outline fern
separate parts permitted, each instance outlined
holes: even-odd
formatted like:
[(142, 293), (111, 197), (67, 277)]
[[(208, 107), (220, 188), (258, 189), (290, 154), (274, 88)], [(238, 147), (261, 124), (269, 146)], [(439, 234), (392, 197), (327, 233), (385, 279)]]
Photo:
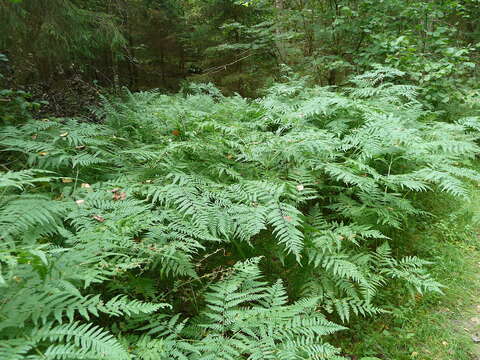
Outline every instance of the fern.
[[(130, 358), (127, 352), (114, 337), (97, 326), (93, 326), (89, 324), (81, 324), (74, 322), (74, 323), (57, 326), (48, 325), (34, 331), (31, 336), (34, 340), (38, 342), (47, 340), (53, 344), (46, 349), (44, 354), (47, 358), (58, 359), (67, 359), (73, 356), (79, 356), (82, 358), (99, 358), (128, 359)], [(54, 343), (64, 343), (69, 345), (57, 345)]]
[(358, 316), (375, 316), (383, 312), (382, 296), (388, 286), (403, 286), (415, 293), (440, 292), (442, 288), (427, 272), (429, 263), (402, 249), (396, 233), (413, 217), (428, 217), (422, 199), (442, 192), (461, 197), (468, 196), (469, 183), (480, 181), (480, 175), (468, 165), (479, 152), (476, 119), (462, 119), (452, 123), (441, 123), (415, 99), (418, 89), (396, 81), (404, 74), (394, 69), (379, 67), (352, 80), (350, 89), (307, 87), (303, 78), (275, 85), (256, 101), (224, 96), (211, 86), (198, 86), (178, 95), (161, 95), (155, 92), (127, 93), (122, 101), (107, 101), (99, 112), (105, 119), (104, 125), (68, 119), (30, 120), (16, 126), (1, 126), (0, 150), (6, 172), (0, 173), (0, 357), (7, 359), (215, 359), (340, 359), (339, 351), (329, 344), (330, 335), (344, 328), (325, 319), (346, 323)]

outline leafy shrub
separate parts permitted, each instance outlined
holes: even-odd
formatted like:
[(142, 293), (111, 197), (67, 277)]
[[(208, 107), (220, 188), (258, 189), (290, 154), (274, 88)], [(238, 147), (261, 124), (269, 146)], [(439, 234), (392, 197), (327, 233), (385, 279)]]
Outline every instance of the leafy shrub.
[(106, 102), (101, 111), (105, 124), (82, 123), (72, 119), (31, 120), (20, 126), (4, 126), (0, 131), (0, 144), (8, 171), (0, 175), (3, 196), (0, 202), (0, 287), (0, 358), (11, 359), (341, 359), (336, 349), (327, 343), (330, 334), (343, 328), (333, 323), (348, 322), (354, 315), (373, 316), (383, 311), (378, 295), (389, 282), (400, 281), (413, 292), (441, 291), (441, 287), (425, 270), (427, 263), (413, 255), (397, 259), (391, 250), (397, 245), (387, 236), (412, 216), (429, 216), (415, 199), (418, 192), (446, 192), (456, 196), (467, 196), (466, 181), (480, 181), (480, 174), (468, 168), (468, 161), (478, 153), (476, 119), (443, 124), (417, 102), (415, 87), (394, 84), (393, 79), (402, 73), (389, 69), (380, 68), (353, 79), (353, 87), (337, 93), (328, 88), (305, 88), (301, 80), (273, 86), (263, 98), (253, 102), (239, 97), (224, 97), (217, 92), (190, 89), (190, 95), (162, 95), (150, 92), (130, 94), (120, 102)]

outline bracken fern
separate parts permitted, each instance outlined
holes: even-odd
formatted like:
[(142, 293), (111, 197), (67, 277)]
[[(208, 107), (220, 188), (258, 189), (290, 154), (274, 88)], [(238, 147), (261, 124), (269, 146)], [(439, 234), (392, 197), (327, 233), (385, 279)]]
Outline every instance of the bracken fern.
[(472, 117), (447, 124), (438, 121), (415, 100), (416, 88), (395, 84), (396, 70), (381, 68), (353, 79), (352, 88), (341, 91), (318, 87), (306, 88), (301, 79), (273, 86), (258, 101), (224, 96), (210, 86), (191, 87), (189, 94), (163, 95), (152, 92), (127, 94), (123, 101), (107, 101), (97, 113), (106, 119), (102, 125), (68, 119), (30, 120), (19, 126), (1, 126), (0, 147), (7, 172), (0, 173), (0, 359), (340, 359), (338, 350), (328, 344), (329, 335), (344, 328), (331, 322), (348, 322), (353, 315), (372, 316), (384, 311), (377, 295), (391, 282), (402, 282), (413, 292), (441, 291), (441, 287), (425, 270), (426, 262), (414, 256), (394, 257), (396, 242), (388, 237), (412, 216), (428, 216), (415, 194), (422, 192), (446, 192), (454, 196), (467, 196), (467, 181), (479, 182), (480, 175), (469, 168), (469, 162), (478, 152), (478, 119)]

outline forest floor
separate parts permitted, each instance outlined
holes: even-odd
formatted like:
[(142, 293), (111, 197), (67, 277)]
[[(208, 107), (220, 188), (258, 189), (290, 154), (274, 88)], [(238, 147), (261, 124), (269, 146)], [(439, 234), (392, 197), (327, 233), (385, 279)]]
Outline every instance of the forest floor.
[(421, 257), (434, 263), (429, 267), (435, 278), (445, 286), (443, 295), (431, 294), (413, 297), (409, 294), (396, 293), (394, 288), (386, 301), (390, 303), (390, 313), (380, 317), (374, 321), (360, 321), (352, 327), (340, 345), (354, 360), (371, 357), (388, 360), (480, 360), (480, 224), (480, 189), (476, 188), (469, 202), (444, 201), (434, 220), (420, 235), (416, 233), (404, 239)]
[(464, 307), (463, 308), (461, 303), (459, 318), (452, 321), (453, 327), (457, 332), (466, 332), (471, 338), (473, 344), (471, 351), (474, 360), (480, 360), (480, 256), (477, 263), (478, 267), (478, 272), (474, 272), (475, 278), (473, 283), (477, 285), (471, 294), (471, 302)]

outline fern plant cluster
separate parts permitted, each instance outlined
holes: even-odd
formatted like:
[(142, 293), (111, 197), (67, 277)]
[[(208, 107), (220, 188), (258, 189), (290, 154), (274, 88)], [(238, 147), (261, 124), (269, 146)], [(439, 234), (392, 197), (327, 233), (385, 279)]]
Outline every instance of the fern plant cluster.
[(223, 96), (211, 85), (196, 85), (175, 96), (150, 92), (127, 94), (122, 101), (106, 101), (97, 115), (106, 119), (101, 125), (76, 119), (29, 120), (15, 127), (6, 122), (0, 129), (1, 158), (4, 170), (0, 175), (0, 359), (195, 359), (341, 359), (340, 350), (329, 344), (330, 335), (343, 329), (354, 316), (373, 316), (384, 311), (379, 296), (384, 288), (395, 282), (414, 292), (441, 292), (441, 286), (426, 271), (427, 262), (414, 256), (394, 257), (395, 242), (391, 237), (412, 217), (429, 217), (416, 196), (423, 192), (467, 196), (468, 182), (480, 182), (480, 175), (469, 168), (469, 162), (478, 152), (478, 118), (471, 117), (452, 123), (440, 122), (416, 101), (416, 88), (394, 83), (399, 71), (380, 68), (354, 79), (351, 87), (340, 91), (321, 87), (305, 88), (302, 78), (274, 86), (259, 100)]

